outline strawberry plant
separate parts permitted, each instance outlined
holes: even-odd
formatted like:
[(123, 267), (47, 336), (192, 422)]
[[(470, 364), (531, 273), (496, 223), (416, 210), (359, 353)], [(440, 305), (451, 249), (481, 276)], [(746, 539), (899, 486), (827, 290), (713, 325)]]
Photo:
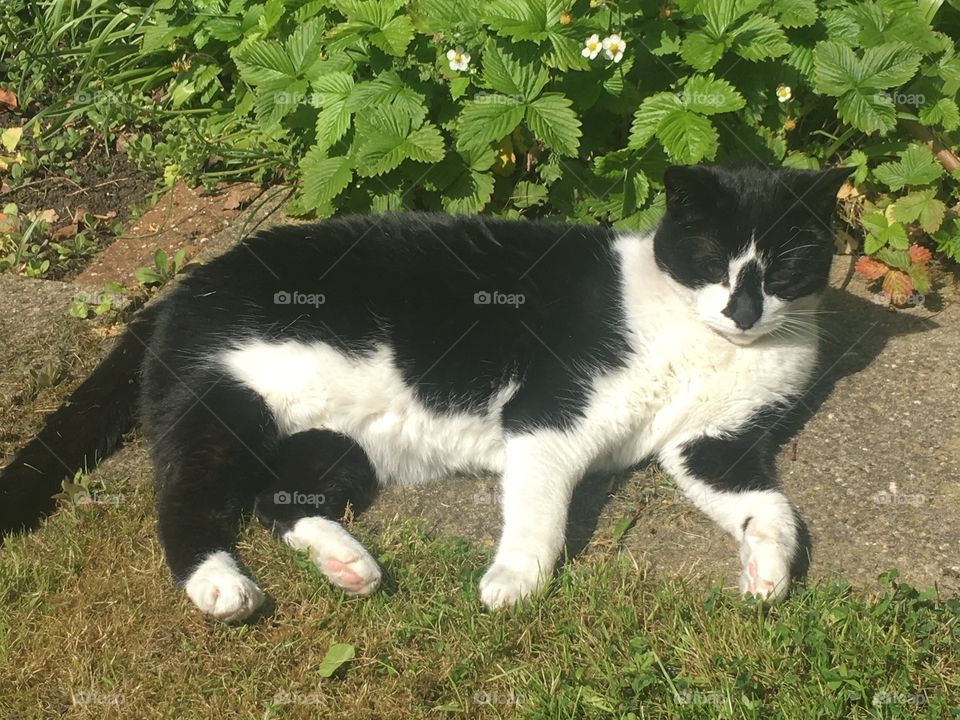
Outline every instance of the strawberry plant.
[(31, 23), (17, 15), (22, 31), (4, 29), (3, 37), (19, 37), (32, 61), (18, 65), (0, 51), (23, 107), (41, 104), (52, 57), (76, 67), (77, 83), (61, 92), (67, 99), (41, 107), (30, 122), (48, 134), (81, 122), (120, 135), (144, 162), (154, 162), (169, 180), (181, 175), (208, 183), (239, 176), (294, 183), (297, 191), (286, 208), (291, 214), (316, 216), (417, 208), (518, 217), (549, 215), (636, 230), (652, 228), (663, 212), (662, 173), (667, 164), (747, 159), (800, 168), (849, 165), (863, 205), (848, 214), (865, 255), (857, 267), (895, 303), (929, 290), (928, 249), (950, 260), (960, 259), (960, 224), (956, 212), (960, 161), (952, 135), (960, 128), (959, 2), (936, 0), (663, 0), (656, 2), (597, 0), (311, 0), (194, 0), (186, 4), (107, 1), (66, 6), (50, 1)]

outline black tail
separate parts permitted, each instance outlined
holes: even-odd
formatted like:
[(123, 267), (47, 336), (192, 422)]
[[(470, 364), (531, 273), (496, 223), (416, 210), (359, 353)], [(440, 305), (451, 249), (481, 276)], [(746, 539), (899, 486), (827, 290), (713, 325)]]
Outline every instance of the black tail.
[(60, 492), (63, 480), (72, 477), (80, 469), (91, 469), (114, 450), (123, 434), (135, 425), (141, 377), (141, 366), (154, 325), (154, 309), (150, 308), (140, 313), (123, 334), (111, 352), (69, 398), (47, 419), (39, 434), (17, 453), (0, 473), (0, 537), (15, 531), (32, 528), (55, 507), (53, 496)]

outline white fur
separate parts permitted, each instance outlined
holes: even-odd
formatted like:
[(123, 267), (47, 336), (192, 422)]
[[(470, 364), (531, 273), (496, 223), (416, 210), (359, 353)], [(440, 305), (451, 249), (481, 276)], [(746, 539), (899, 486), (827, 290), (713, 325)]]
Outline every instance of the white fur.
[(283, 433), (291, 434), (309, 429), (330, 429), (350, 436), (366, 450), (382, 482), (412, 484), (442, 477), (452, 472), (502, 468), (504, 447), (499, 422), (500, 412), (517, 388), (509, 386), (495, 398), (486, 414), (450, 413), (439, 415), (430, 411), (419, 402), (394, 362), (390, 348), (380, 346), (370, 357), (350, 358), (326, 343), (304, 344), (292, 341), (273, 344), (254, 339), (224, 353), (222, 359), (229, 373), (264, 397)]
[[(507, 438), (500, 423), (501, 411), (517, 388), (505, 388), (482, 414), (430, 412), (405, 383), (388, 347), (379, 347), (367, 358), (348, 357), (326, 343), (243, 341), (221, 354), (227, 372), (263, 396), (284, 433), (316, 428), (335, 430), (353, 437), (368, 454), (382, 482), (417, 483), (463, 470), (485, 470), (502, 473), (504, 527), (494, 563), (481, 581), (481, 597), (488, 608), (508, 605), (540, 588), (550, 576), (561, 549), (568, 504), (574, 486), (586, 470), (626, 468), (649, 456), (674, 457), (684, 441), (742, 427), (762, 407), (793, 394), (807, 382), (816, 359), (815, 337), (802, 331), (775, 333), (786, 305), (765, 298), (763, 318), (745, 334), (719, 312), (727, 301), (680, 286), (654, 263), (652, 236), (622, 236), (615, 245), (621, 261), (626, 314), (626, 332), (637, 353), (625, 359), (626, 367), (593, 379), (585, 417), (567, 431), (541, 430)], [(795, 528), (781, 531), (789, 505), (780, 493), (717, 493), (688, 477), (679, 459), (669, 470), (696, 504), (741, 542), (747, 590), (779, 597), (784, 579), (783, 561), (796, 542)], [(327, 524), (322, 531), (312, 525), (293, 539), (309, 547), (332, 547)], [(746, 517), (753, 517), (745, 536), (741, 528)], [(316, 542), (301, 539), (318, 532)], [(342, 560), (340, 549), (329, 551)]]
[(282, 536), (291, 547), (307, 550), (320, 571), (333, 583), (351, 595), (368, 595), (376, 589), (381, 579), (381, 571), (375, 560), (355, 538), (337, 522), (319, 517), (309, 517), (298, 520), (292, 529)]
[(188, 596), (201, 611), (225, 622), (239, 621), (246, 618), (261, 605), (264, 599), (264, 594), (257, 585), (243, 574), (229, 553), (220, 551), (209, 554), (196, 568), (183, 585)]

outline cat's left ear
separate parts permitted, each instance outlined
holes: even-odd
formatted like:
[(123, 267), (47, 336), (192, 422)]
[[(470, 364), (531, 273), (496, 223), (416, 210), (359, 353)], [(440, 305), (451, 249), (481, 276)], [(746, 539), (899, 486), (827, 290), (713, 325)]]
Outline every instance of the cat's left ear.
[(836, 207), (837, 194), (847, 179), (856, 169), (851, 167), (837, 167), (807, 174), (805, 178), (806, 182), (797, 188), (799, 201), (826, 223), (830, 222)]

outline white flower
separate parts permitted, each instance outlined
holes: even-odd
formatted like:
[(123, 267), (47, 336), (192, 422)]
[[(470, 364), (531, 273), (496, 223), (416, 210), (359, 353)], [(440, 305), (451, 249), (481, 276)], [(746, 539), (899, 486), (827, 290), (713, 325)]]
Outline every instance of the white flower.
[(602, 41), (602, 45), (606, 58), (613, 61), (615, 63), (619, 63), (623, 56), (623, 52), (626, 46), (625, 42), (617, 33), (609, 36)]
[(446, 54), (449, 64), (450, 69), (456, 71), (464, 71), (468, 69), (471, 57), (469, 53), (465, 52), (459, 46), (458, 48), (449, 50)]
[(601, 49), (601, 42), (598, 34), (593, 34), (584, 41), (584, 47), (582, 51), (582, 56), (592, 60), (596, 58)]
[(781, 85), (776, 88), (776, 94), (779, 102), (783, 103), (789, 101), (792, 97), (792, 90), (790, 86)]

